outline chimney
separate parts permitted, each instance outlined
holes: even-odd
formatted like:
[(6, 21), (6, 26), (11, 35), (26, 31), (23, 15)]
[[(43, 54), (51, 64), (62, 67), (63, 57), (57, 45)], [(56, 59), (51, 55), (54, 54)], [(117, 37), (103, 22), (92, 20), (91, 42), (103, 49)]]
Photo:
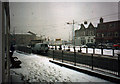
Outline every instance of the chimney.
[(101, 16), (100, 21), (100, 23), (103, 23), (103, 18)]

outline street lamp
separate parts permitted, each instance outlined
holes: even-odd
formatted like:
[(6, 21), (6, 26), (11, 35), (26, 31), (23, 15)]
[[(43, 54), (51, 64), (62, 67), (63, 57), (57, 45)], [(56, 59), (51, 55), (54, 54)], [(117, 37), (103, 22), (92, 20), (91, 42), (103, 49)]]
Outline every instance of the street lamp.
[(73, 25), (72, 32), (72, 42), (75, 47), (75, 38), (74, 27), (74, 23), (75, 25), (74, 19), (72, 23), (67, 22), (67, 24), (72, 24)]
[[(67, 24), (72, 24), (73, 25), (72, 32), (72, 42), (75, 48), (75, 38), (74, 25), (75, 24), (74, 19), (72, 23), (67, 22)], [(87, 23), (87, 21), (84, 21), (85, 26)], [(80, 25), (82, 24), (77, 24)]]
[[(75, 24), (74, 19), (72, 23), (67, 22), (67, 24), (72, 24), (73, 26), (72, 31), (73, 41), (73, 45), (74, 47), (73, 46), (74, 50), (74, 58), (75, 64), (73, 65), (76, 65), (76, 57), (75, 44), (75, 38), (74, 25)], [(87, 24), (87, 21), (85, 21), (84, 24)]]

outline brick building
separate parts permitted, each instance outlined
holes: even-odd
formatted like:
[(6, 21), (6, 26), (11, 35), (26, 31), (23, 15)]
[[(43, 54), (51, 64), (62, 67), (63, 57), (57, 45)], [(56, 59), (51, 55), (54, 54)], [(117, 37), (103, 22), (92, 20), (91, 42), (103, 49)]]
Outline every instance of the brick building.
[(120, 43), (120, 20), (116, 21), (107, 22), (103, 22), (103, 17), (102, 19), (101, 17), (100, 22), (97, 27), (96, 31), (96, 35), (95, 39), (97, 44), (100, 43)]

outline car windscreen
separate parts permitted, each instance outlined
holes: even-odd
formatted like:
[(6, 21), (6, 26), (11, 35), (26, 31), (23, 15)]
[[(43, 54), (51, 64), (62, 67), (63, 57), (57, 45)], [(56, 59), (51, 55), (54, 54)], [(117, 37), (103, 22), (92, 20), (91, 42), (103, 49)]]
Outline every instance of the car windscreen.
[(48, 47), (48, 45), (46, 44), (41, 44), (41, 47)]

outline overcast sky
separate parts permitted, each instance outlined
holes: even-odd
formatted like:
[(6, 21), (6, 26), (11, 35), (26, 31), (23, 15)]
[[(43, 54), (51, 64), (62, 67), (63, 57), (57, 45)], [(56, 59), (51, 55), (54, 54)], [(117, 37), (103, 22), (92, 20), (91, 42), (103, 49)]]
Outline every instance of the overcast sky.
[(15, 27), (15, 32), (18, 33), (26, 33), (29, 31), (31, 31), (39, 35), (44, 35), (47, 37), (54, 38), (52, 39), (60, 38), (68, 41), (69, 35), (72, 36), (71, 31), (72, 33), (72, 25), (67, 25), (67, 22), (72, 22), (73, 20), (76, 22), (75, 27), (75, 29), (79, 29), (78, 23), (79, 24), (80, 24), (87, 20), (89, 25), (89, 22), (91, 22), (96, 26), (99, 21), (99, 18), (102, 17), (104, 18), (104, 22), (115, 21), (113, 20), (118, 20), (118, 2), (80, 2), (10, 2), (11, 23), (11, 33)]

